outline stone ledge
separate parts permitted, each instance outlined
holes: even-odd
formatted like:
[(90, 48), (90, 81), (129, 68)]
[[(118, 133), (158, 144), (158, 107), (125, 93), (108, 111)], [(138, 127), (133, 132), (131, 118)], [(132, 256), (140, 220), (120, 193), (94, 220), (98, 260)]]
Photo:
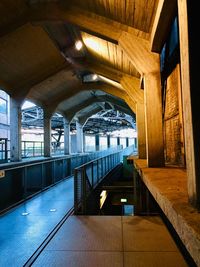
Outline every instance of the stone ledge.
[(136, 168), (145, 184), (165, 214), (171, 223), (192, 257), (198, 266), (200, 266), (200, 213), (188, 203), (187, 186), (187, 177), (186, 170), (182, 168), (173, 167), (153, 168), (148, 168), (146, 160), (131, 158), (133, 159), (135, 168)]

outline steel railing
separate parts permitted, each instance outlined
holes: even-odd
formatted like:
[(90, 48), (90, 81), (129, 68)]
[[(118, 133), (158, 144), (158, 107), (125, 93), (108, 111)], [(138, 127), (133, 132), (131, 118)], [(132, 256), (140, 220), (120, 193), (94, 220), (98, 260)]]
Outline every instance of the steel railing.
[[(22, 158), (28, 158), (39, 157), (44, 156), (44, 143), (40, 141), (21, 141), (21, 152)], [(0, 138), (0, 163), (8, 162), (10, 159), (10, 142), (11, 141), (6, 138)], [(59, 142), (59, 144), (56, 142), (52, 142), (51, 145), (51, 155), (54, 156), (60, 155), (64, 155), (64, 142)], [(102, 153), (102, 157), (104, 155), (104, 151), (115, 151), (120, 149), (124, 146), (120, 145), (118, 146), (113, 146), (104, 150), (96, 151), (87, 151), (84, 153)], [(101, 157), (101, 155), (98, 156)]]
[(3, 173), (4, 176), (0, 179), (0, 211), (17, 203), (24, 200), (38, 192), (39, 192), (51, 186), (60, 181), (64, 178), (74, 174), (74, 169), (90, 161), (100, 157), (105, 156), (117, 151), (117, 150), (110, 149), (105, 151), (90, 153), (65, 156), (54, 157), (46, 159), (37, 159), (29, 161), (25, 161), (9, 163), (5, 164), (0, 164), (0, 169)]
[(111, 171), (123, 160), (123, 155), (129, 155), (133, 153), (134, 146), (131, 146), (114, 153), (94, 160), (75, 168), (74, 173), (74, 202), (75, 214), (86, 214), (87, 206), (87, 200), (89, 196), (92, 192), (98, 185), (106, 176)]

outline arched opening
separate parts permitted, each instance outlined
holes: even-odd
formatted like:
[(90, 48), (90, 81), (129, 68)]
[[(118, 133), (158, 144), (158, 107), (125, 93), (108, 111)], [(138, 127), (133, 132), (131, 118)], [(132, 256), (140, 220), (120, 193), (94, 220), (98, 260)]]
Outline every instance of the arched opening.
[(43, 156), (44, 143), (43, 142), (43, 109), (39, 106), (28, 100), (25, 100), (22, 105), (21, 110), (22, 115), (21, 132), (21, 146), (22, 158), (38, 157)]

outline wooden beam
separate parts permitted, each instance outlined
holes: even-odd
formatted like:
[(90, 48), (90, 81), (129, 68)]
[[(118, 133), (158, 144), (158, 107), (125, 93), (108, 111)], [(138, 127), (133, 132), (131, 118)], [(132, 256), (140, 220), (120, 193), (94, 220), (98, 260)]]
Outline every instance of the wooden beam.
[(159, 0), (156, 15), (154, 21), (150, 38), (151, 47), (151, 51), (154, 52), (160, 53), (161, 50), (167, 38), (168, 32), (169, 34), (170, 27), (176, 13), (177, 7), (177, 0)]
[(129, 59), (135, 67), (140, 73), (142, 75), (146, 73), (158, 72), (160, 69), (159, 55), (155, 54), (150, 51), (150, 45), (148, 41), (137, 37), (133, 35), (126, 32), (123, 32), (120, 37), (119, 42), (120, 47), (124, 50)]
[(160, 167), (164, 166), (164, 152), (163, 135), (162, 118), (162, 114), (161, 91), (161, 86), (160, 73), (149, 73), (144, 76), (144, 84), (145, 90), (144, 88), (145, 104), (145, 115), (146, 129), (147, 157), (148, 167)]
[(55, 3), (45, 3), (32, 6), (28, 15), (30, 21), (37, 23), (59, 21), (70, 23), (78, 27), (82, 30), (90, 34), (94, 35), (103, 39), (117, 44), (121, 34), (123, 31), (128, 32), (134, 35), (145, 39), (149, 39), (149, 34), (141, 31), (134, 28), (118, 22), (85, 10), (79, 8), (74, 6), (74, 7), (65, 8), (63, 5), (53, 2)]

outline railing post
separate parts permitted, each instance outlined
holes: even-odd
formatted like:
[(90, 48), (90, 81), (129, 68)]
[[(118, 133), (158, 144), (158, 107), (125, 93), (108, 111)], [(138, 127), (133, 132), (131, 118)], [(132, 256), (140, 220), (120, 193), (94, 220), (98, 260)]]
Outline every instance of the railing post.
[(24, 186), (24, 197), (22, 198), (26, 199), (27, 195), (27, 168), (25, 165), (24, 170), (23, 182)]
[(33, 156), (35, 156), (35, 142), (33, 142)]
[(103, 158), (101, 158), (101, 177), (99, 178), (102, 178), (104, 176), (103, 171)]
[(45, 186), (44, 179), (44, 166), (42, 162), (41, 166), (41, 170), (42, 182), (42, 190)]
[(94, 185), (94, 170), (93, 161), (92, 163), (92, 189)]
[(99, 162), (97, 158), (97, 184), (99, 181)]
[(52, 167), (53, 165), (53, 180), (52, 178), (53, 182), (54, 185), (55, 181), (55, 161), (51, 162), (53, 163)]
[(75, 214), (77, 214), (78, 210), (78, 206), (77, 193), (77, 189), (78, 185), (77, 180), (77, 176), (78, 170), (75, 169), (74, 172), (74, 206)]
[(8, 149), (7, 151), (8, 146), (7, 141), (9, 140), (5, 139), (5, 159), (7, 162), (8, 158)]
[(64, 179), (66, 175), (64, 174), (66, 174), (65, 167), (65, 161), (66, 160), (62, 159), (62, 171), (63, 169), (62, 174), (62, 179)]
[(82, 204), (83, 202), (82, 207), (82, 213), (85, 214), (86, 212), (86, 196), (87, 198), (86, 193), (86, 171), (84, 167), (83, 166), (82, 173), (82, 187), (83, 191), (82, 192), (83, 194), (82, 201), (83, 199)]

